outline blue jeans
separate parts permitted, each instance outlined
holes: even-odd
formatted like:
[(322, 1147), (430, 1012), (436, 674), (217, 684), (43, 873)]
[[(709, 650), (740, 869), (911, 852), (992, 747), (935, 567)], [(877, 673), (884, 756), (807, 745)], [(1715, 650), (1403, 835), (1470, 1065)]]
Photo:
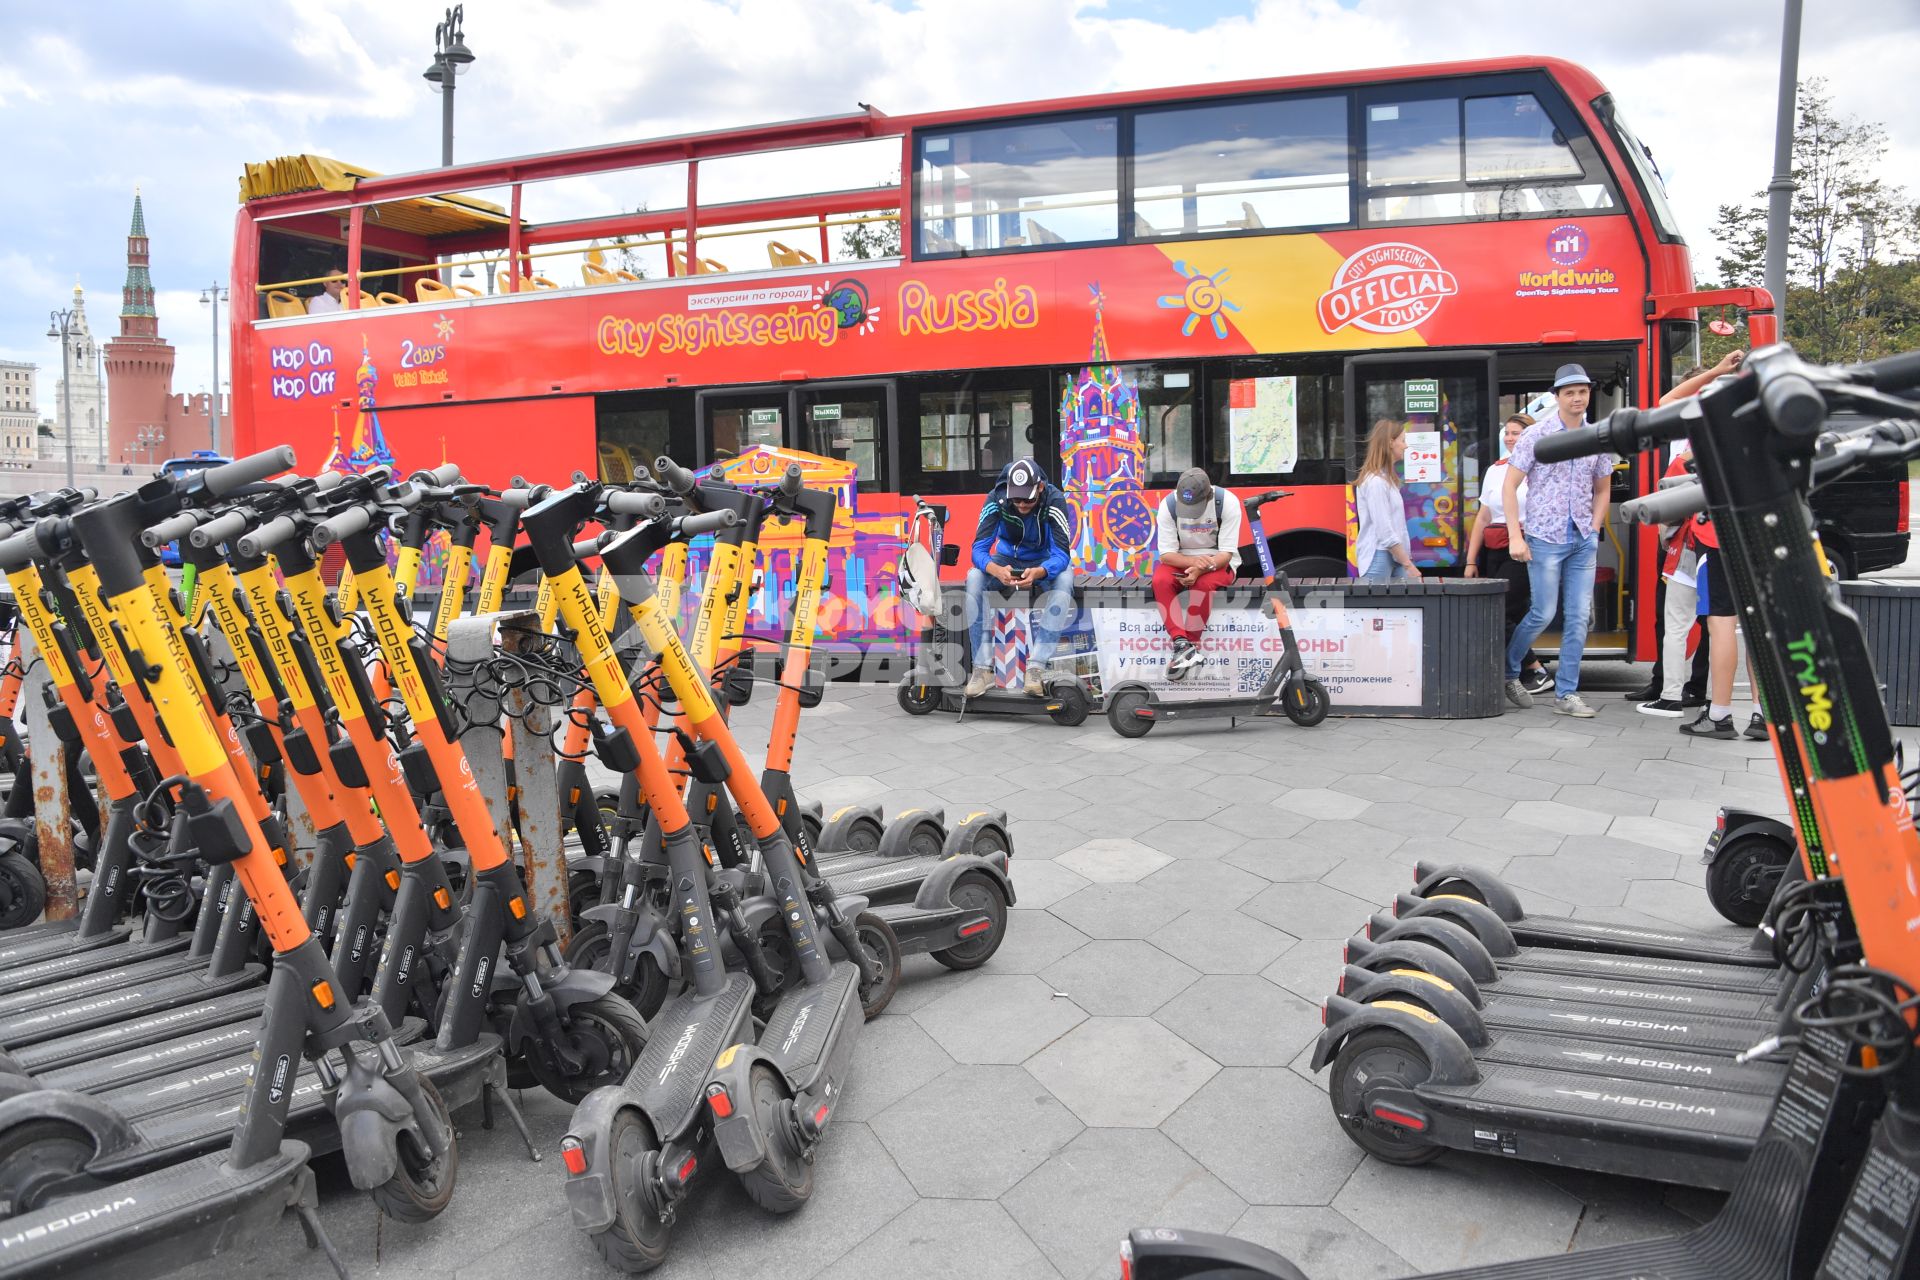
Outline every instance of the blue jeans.
[(1555, 698), (1566, 698), (1578, 689), (1581, 660), (1589, 628), (1597, 551), (1597, 537), (1585, 537), (1563, 542), (1529, 541), (1532, 557), (1526, 562), (1531, 592), (1531, 608), (1514, 631), (1506, 651), (1506, 678), (1518, 679), (1525, 653), (1546, 628), (1558, 607), (1562, 615), (1561, 641), (1555, 679)]
[[(966, 602), (972, 663), (975, 669), (992, 668), (990, 629), (991, 612), (1003, 602), (1012, 603), (1018, 596), (1033, 593), (1029, 616), (1030, 640), (1027, 662), (1029, 669), (1043, 666), (1049, 661), (1075, 613), (1072, 592), (1074, 572), (1070, 566), (1057, 575), (1041, 579), (1037, 586), (1016, 592), (976, 568), (969, 571), (966, 581)], [(1007, 565), (1016, 572), (1034, 566)], [(997, 598), (993, 603), (986, 601), (989, 590)]]
[(1395, 561), (1389, 551), (1383, 549), (1375, 553), (1370, 564), (1365, 567), (1357, 580), (1361, 582), (1384, 582), (1405, 580), (1407, 576), (1406, 567)]

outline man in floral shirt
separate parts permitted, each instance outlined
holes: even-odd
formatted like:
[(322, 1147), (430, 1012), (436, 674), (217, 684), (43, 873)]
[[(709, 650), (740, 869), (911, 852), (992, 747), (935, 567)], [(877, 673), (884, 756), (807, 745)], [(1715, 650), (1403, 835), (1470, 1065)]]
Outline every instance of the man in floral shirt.
[[(1535, 447), (1543, 436), (1584, 425), (1591, 394), (1591, 380), (1582, 366), (1568, 363), (1558, 369), (1553, 386), (1558, 408), (1524, 433), (1511, 451), (1505, 496), (1511, 559), (1527, 564), (1532, 600), (1530, 610), (1514, 631), (1506, 654), (1505, 695), (1515, 707), (1530, 708), (1533, 699), (1520, 679), (1522, 659), (1559, 608), (1562, 627), (1555, 682), (1555, 712), (1588, 719), (1597, 713), (1577, 695), (1581, 661), (1590, 619), (1598, 541), (1607, 523), (1613, 457), (1604, 454), (1545, 464), (1535, 461)], [(1529, 486), (1522, 529), (1517, 489), (1523, 478)]]

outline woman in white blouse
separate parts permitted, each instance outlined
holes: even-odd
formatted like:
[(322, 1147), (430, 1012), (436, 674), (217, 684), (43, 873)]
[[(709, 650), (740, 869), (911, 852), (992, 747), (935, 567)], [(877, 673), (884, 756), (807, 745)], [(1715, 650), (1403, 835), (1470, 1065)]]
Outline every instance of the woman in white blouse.
[[(1530, 608), (1530, 584), (1525, 564), (1512, 560), (1508, 548), (1508, 529), (1504, 509), (1504, 489), (1510, 464), (1506, 458), (1524, 431), (1536, 421), (1525, 412), (1509, 416), (1503, 427), (1502, 458), (1487, 469), (1483, 476), (1478, 508), (1469, 535), (1464, 576), (1498, 578), (1506, 582), (1505, 615), (1508, 636)], [(1550, 680), (1540, 659), (1530, 649), (1523, 660), (1522, 678), (1531, 693), (1549, 686)], [(1527, 484), (1523, 475), (1518, 490), (1518, 516), (1524, 518)]]
[(1406, 452), (1405, 424), (1384, 418), (1375, 423), (1369, 436), (1364, 461), (1355, 485), (1355, 503), (1358, 527), (1355, 545), (1355, 562), (1361, 582), (1381, 582), (1406, 579), (1419, 580), (1422, 575), (1412, 561), (1405, 509), (1400, 487), (1399, 468)]

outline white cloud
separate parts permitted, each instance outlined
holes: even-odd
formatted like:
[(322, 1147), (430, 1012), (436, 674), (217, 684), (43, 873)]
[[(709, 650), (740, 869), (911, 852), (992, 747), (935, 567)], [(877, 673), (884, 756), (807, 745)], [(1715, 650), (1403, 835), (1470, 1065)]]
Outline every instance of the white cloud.
[[(1528, 52), (1570, 57), (1594, 70), (1659, 157), (1704, 279), (1716, 270), (1709, 234), (1716, 206), (1746, 198), (1769, 178), (1779, 9), (1747, 0), (1609, 0), (1603, 11), (1562, 13), (1519, 0), (1247, 0), (1196, 0), (1176, 28), (1152, 18), (1175, 9), (1141, 0), (922, 0), (916, 5), (869, 0), (695, 0), (637, 10), (628, 0), (522, 0), (512, 5), (468, 5), (467, 39), (478, 59), (458, 84), (457, 153), (462, 157), (517, 155), (630, 138), (850, 111), (862, 100), (892, 114), (1135, 88)], [(0, 122), (8, 197), (0, 203), (1, 351), (31, 353), (76, 271), (87, 280), (100, 335), (113, 333), (131, 189), (143, 185), (156, 284), (183, 302), (163, 305), (162, 330), (180, 348), (178, 388), (205, 384), (205, 314), (188, 288), (227, 274), (237, 177), (243, 163), (310, 149), (392, 173), (429, 167), (438, 159), (440, 102), (421, 78), (442, 7), (375, 0), (201, 0), (161, 6), (104, 0), (82, 6), (10, 7), (0, 48)], [(1904, 0), (1826, 0), (1808, 6), (1801, 73), (1828, 77), (1837, 109), (1885, 122), (1894, 144), (1883, 170), (1891, 176), (1920, 174), (1920, 95), (1899, 92), (1920, 49), (1920, 6)], [(705, 199), (737, 198), (771, 185), (859, 186), (889, 177), (894, 165), (884, 156), (823, 175), (817, 157), (771, 157), (702, 173)], [(679, 204), (678, 177), (667, 171), (555, 186), (552, 199)]]

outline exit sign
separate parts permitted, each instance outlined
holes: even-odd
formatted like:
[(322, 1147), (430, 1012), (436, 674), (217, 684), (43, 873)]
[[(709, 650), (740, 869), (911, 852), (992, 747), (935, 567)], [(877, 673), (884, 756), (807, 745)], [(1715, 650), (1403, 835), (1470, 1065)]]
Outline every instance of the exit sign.
[(1406, 380), (1403, 391), (1404, 412), (1409, 415), (1418, 414), (1437, 414), (1440, 410), (1439, 379), (1434, 379)]

